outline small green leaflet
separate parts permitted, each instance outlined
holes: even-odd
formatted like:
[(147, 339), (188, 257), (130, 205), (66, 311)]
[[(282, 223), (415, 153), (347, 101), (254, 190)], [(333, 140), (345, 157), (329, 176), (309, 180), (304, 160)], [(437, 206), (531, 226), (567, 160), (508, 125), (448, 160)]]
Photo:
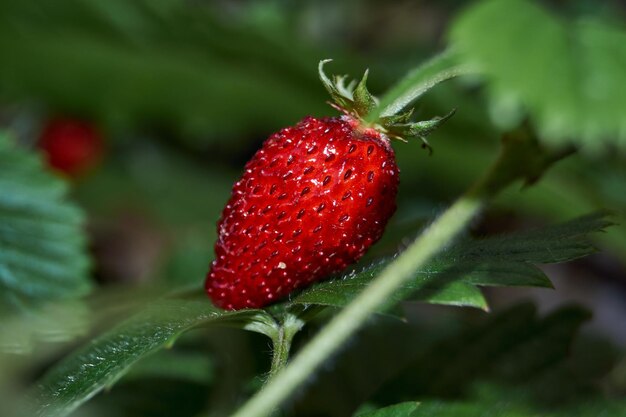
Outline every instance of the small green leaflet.
[[(33, 334), (46, 338), (50, 336), (56, 340), (62, 338), (63, 326), (54, 323), (49, 317), (74, 316), (73, 312), (62, 312), (65, 306), (50, 306), (56, 301), (65, 301), (85, 295), (91, 288), (88, 276), (89, 260), (86, 254), (85, 236), (82, 229), (84, 216), (79, 208), (65, 200), (66, 184), (45, 170), (39, 157), (15, 146), (8, 136), (0, 133), (0, 312), (5, 318), (0, 326), (0, 348), (8, 343), (12, 345), (11, 350), (18, 351), (25, 346)], [(67, 332), (75, 334), (77, 322), (75, 318)], [(24, 330), (14, 335), (14, 328)], [(19, 319), (25, 319), (23, 323), (15, 323)], [(37, 312), (42, 307), (46, 312)]]
[(32, 399), (36, 409), (31, 411), (34, 416), (66, 416), (104, 388), (112, 385), (128, 371), (130, 367), (141, 359), (165, 347), (171, 346), (181, 334), (193, 328), (215, 324), (235, 326), (268, 334), (275, 326), (273, 319), (263, 310), (246, 310), (227, 312), (213, 307), (207, 300), (181, 299), (166, 299), (153, 303), (142, 312), (92, 341), (78, 351), (66, 358), (49, 371), (39, 383)]
[(589, 18), (571, 22), (563, 22), (534, 2), (523, 0), (489, 0), (480, 2), (463, 14), (454, 24), (451, 31), (452, 47), (461, 55), (461, 61), (475, 68), (484, 75), (487, 82), (494, 121), (506, 129), (518, 124), (528, 113), (537, 127), (542, 140), (551, 145), (576, 144), (583, 152), (597, 153), (609, 143), (626, 150), (626, 72), (623, 67), (626, 60), (626, 33), (622, 28)]
[[(598, 232), (611, 225), (606, 211), (579, 218), (562, 224), (526, 232), (520, 232), (478, 240), (466, 240), (457, 243), (437, 256), (406, 285), (394, 298), (389, 300), (388, 306), (406, 299), (431, 303), (474, 307), (487, 309), (487, 304), (477, 286), (521, 286), (552, 287), (549, 279), (535, 264), (564, 262), (594, 253), (595, 249), (588, 235), (594, 232)], [(371, 265), (359, 271), (352, 271), (338, 278), (320, 283), (305, 290), (291, 300), (292, 304), (314, 304), (340, 307), (349, 303), (389, 262), (393, 262), (393, 258)]]

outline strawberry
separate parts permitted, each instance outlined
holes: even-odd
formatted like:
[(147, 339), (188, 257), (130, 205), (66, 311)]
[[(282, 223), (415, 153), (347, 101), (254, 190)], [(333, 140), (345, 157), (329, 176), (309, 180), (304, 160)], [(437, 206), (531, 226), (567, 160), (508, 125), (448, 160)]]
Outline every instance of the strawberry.
[(72, 177), (83, 173), (94, 166), (101, 157), (103, 149), (103, 142), (100, 134), (92, 124), (84, 121), (68, 118), (56, 118), (49, 121), (43, 128), (38, 145), (45, 152), (48, 162), (51, 167)]
[[(343, 86), (343, 78), (336, 78), (334, 84), (323, 73), (321, 62), (319, 75), (344, 116), (319, 119), (308, 116), (295, 126), (285, 128), (269, 137), (247, 164), (242, 178), (236, 182), (218, 225), (218, 239), (215, 245), (216, 259), (212, 262), (205, 284), (206, 292), (216, 305), (225, 309), (259, 308), (283, 298), (294, 291), (342, 270), (362, 257), (369, 247), (380, 238), (389, 219), (395, 211), (399, 172), (389, 138), (409, 126), (415, 130), (414, 124), (406, 124), (410, 113), (386, 119), (392, 122), (371, 125), (363, 121), (361, 113), (372, 109), (376, 102), (364, 86), (367, 74), (351, 92)], [(430, 121), (436, 124), (444, 119)]]

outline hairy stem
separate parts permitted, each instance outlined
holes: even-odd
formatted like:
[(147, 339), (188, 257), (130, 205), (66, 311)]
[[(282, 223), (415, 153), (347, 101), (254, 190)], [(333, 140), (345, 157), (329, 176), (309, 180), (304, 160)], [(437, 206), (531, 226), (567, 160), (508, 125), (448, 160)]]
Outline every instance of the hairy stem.
[(296, 333), (301, 329), (304, 324), (302, 320), (291, 314), (287, 314), (283, 321), (279, 327), (276, 335), (272, 338), (273, 346), (273, 355), (270, 369), (266, 383), (269, 383), (287, 364), (292, 341)]

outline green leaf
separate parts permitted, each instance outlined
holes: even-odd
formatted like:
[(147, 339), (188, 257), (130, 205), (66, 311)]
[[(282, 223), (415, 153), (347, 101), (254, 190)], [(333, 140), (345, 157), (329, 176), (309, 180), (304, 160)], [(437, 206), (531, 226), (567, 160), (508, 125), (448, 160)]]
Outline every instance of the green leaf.
[(199, 301), (191, 299), (169, 299), (156, 302), (140, 313), (94, 340), (53, 367), (38, 384), (37, 391), (32, 395), (36, 405), (32, 415), (43, 416), (66, 416), (105, 387), (111, 386), (121, 377), (139, 360), (161, 349), (172, 345), (181, 334), (193, 328), (214, 324), (235, 326), (268, 334), (274, 329), (275, 323), (269, 315), (261, 310), (243, 310), (232, 312), (223, 311), (213, 307), (207, 300)]
[(407, 402), (403, 403), (397, 404), (379, 409), (366, 412), (356, 413), (354, 417), (406, 417), (413, 416), (413, 412), (419, 407), (419, 403), (415, 402)]
[[(86, 254), (86, 241), (83, 231), (84, 215), (80, 209), (66, 200), (67, 188), (64, 182), (45, 169), (39, 157), (15, 146), (7, 135), (0, 133), (0, 216), (0, 314), (12, 316), (0, 324), (0, 345), (12, 344), (11, 350), (15, 351), (27, 348), (27, 344), (34, 335), (45, 338), (59, 339), (65, 324), (69, 324), (68, 334), (74, 334), (79, 315), (68, 322), (57, 323), (52, 317), (73, 316), (62, 312), (72, 310), (71, 306), (53, 306), (55, 302), (77, 298), (88, 293), (91, 287), (88, 275), (89, 260)], [(40, 314), (36, 311), (44, 304), (48, 305)], [(18, 322), (23, 317), (26, 321)]]
[[(459, 242), (438, 255), (390, 300), (388, 305), (406, 299), (430, 303), (473, 307), (487, 309), (487, 304), (480, 291), (474, 286), (523, 286), (552, 287), (551, 283), (544, 273), (533, 264), (564, 262), (594, 253), (595, 249), (588, 235), (602, 230), (612, 224), (606, 212), (598, 212), (558, 225), (526, 232), (520, 232), (478, 240), (470, 239)], [(317, 284), (295, 296), (291, 302), (295, 304), (315, 304), (339, 307), (346, 305), (369, 284), (392, 259), (387, 259), (366, 267), (358, 272), (354, 270), (337, 278)]]
[[(487, 303), (479, 289), (469, 283), (449, 281), (443, 274), (439, 275), (435, 272), (419, 273), (415, 279), (411, 281), (386, 304), (392, 305), (411, 296), (411, 300), (437, 304), (474, 307), (482, 309), (487, 309)], [(353, 271), (339, 278), (317, 284), (305, 290), (291, 300), (291, 304), (313, 304), (337, 307), (345, 306), (365, 288), (384, 268), (392, 260), (386, 260), (365, 268), (359, 272)]]
[(484, 74), (488, 84), (494, 118), (497, 123), (508, 128), (520, 122), (526, 112), (531, 116), (545, 142), (552, 145), (574, 144), (591, 153), (597, 152), (610, 142), (626, 150), (626, 119), (623, 115), (626, 107), (626, 73), (623, 66), (626, 61), (626, 31), (591, 18), (570, 22), (561, 21), (534, 2), (523, 0), (491, 0), (481, 2), (471, 8), (456, 21), (451, 32), (452, 43), (464, 61)]
[(474, 262), (479, 260), (498, 261), (510, 261), (542, 264), (564, 262), (583, 257), (596, 252), (596, 248), (590, 239), (589, 234), (602, 231), (615, 223), (610, 220), (611, 213), (607, 211), (600, 211), (563, 223), (533, 230), (492, 237), (483, 240), (464, 242), (451, 249), (448, 254), (464, 261)]
[(146, 378), (164, 378), (184, 380), (202, 384), (212, 381), (214, 375), (214, 365), (211, 358), (204, 352), (179, 352), (175, 350), (167, 349), (156, 353), (143, 358), (132, 366), (129, 371), (124, 377), (124, 381), (135, 380), (140, 380)]

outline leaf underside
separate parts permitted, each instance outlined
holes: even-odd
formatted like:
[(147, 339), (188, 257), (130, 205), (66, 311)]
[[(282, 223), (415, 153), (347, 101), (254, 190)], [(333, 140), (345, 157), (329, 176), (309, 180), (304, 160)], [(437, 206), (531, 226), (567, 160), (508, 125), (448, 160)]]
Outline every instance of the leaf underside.
[(479, 3), (460, 17), (453, 26), (451, 33), (452, 46), (460, 53), (463, 61), (473, 66), (486, 76), (494, 121), (503, 127), (509, 128), (518, 124), (527, 111), (545, 142), (552, 145), (579, 144), (584, 152), (596, 153), (607, 144), (614, 144), (626, 150), (626, 72), (623, 67), (626, 60), (626, 31), (602, 22), (587, 19), (583, 21), (562, 22), (535, 3), (524, 0), (492, 0)]
[[(77, 304), (67, 305), (54, 305), (55, 302), (72, 300), (88, 293), (91, 287), (88, 275), (89, 263), (83, 229), (83, 213), (79, 208), (65, 200), (66, 188), (64, 182), (47, 172), (38, 156), (17, 148), (7, 135), (0, 134), (0, 216), (0, 315), (5, 316), (0, 328), (0, 349), (4, 350), (9, 344), (12, 351), (27, 349), (31, 337), (59, 340), (64, 332), (75, 335), (83, 307)], [(60, 316), (72, 319), (58, 323)]]

